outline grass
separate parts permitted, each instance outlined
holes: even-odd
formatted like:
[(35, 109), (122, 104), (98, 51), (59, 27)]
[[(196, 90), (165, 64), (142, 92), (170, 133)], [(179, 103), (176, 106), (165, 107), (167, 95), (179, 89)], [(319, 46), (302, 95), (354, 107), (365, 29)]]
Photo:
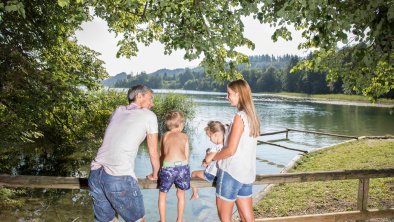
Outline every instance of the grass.
[[(275, 95), (287, 96), (294, 97), (298, 97), (314, 99), (319, 100), (329, 100), (344, 101), (361, 102), (370, 103), (369, 99), (367, 97), (359, 95), (336, 94), (313, 94), (295, 93), (285, 92), (281, 92), (279, 93), (272, 93)], [(394, 105), (394, 100), (392, 99), (378, 99), (377, 103), (381, 104)]]
[[(358, 180), (343, 180), (341, 181), (315, 182), (284, 184), (275, 186), (254, 208), (256, 218), (267, 217), (275, 217), (336, 212), (348, 211), (357, 209), (357, 198)], [(298, 161), (296, 166), (288, 172), (305, 172), (320, 171), (341, 170), (364, 169), (394, 168), (394, 140), (361, 140), (336, 146), (318, 152), (309, 154)], [(394, 207), (394, 178), (379, 178), (370, 180), (368, 208), (376, 208), (380, 209)]]

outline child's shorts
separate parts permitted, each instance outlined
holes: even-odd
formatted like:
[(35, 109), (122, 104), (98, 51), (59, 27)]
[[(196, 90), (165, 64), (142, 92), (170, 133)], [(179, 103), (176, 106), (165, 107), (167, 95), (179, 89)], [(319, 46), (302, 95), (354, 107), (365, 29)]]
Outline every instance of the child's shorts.
[(181, 165), (183, 166), (167, 167), (163, 167), (160, 169), (159, 176), (159, 188), (160, 192), (168, 192), (172, 185), (175, 184), (175, 187), (182, 190), (186, 190), (190, 189), (190, 169), (189, 165)]
[(209, 182), (215, 182), (217, 179), (216, 175), (213, 175), (209, 173), (206, 171), (204, 171), (204, 179)]

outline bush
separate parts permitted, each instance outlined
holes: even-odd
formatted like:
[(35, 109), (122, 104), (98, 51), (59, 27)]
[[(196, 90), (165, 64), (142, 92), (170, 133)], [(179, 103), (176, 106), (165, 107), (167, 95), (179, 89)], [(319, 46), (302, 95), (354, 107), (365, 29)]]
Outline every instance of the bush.
[(159, 128), (159, 132), (163, 134), (166, 130), (165, 123), (165, 116), (167, 112), (174, 111), (178, 111), (183, 113), (185, 118), (185, 129), (190, 131), (190, 124), (195, 114), (195, 105), (192, 99), (180, 94), (168, 93), (170, 94), (159, 94), (155, 95), (154, 100), (154, 106), (152, 110), (157, 116), (158, 120)]

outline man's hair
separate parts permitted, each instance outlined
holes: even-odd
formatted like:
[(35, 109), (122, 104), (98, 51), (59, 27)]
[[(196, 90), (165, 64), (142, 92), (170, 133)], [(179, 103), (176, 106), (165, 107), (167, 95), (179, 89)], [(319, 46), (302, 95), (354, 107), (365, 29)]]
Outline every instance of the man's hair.
[(143, 95), (148, 92), (154, 93), (153, 92), (153, 90), (146, 86), (141, 84), (131, 87), (128, 91), (128, 99), (129, 103), (134, 102), (136, 97), (140, 92)]
[(165, 119), (166, 126), (168, 130), (173, 130), (171, 129), (178, 128), (184, 121), (184, 117), (183, 113), (175, 111), (170, 111), (172, 112), (167, 113)]

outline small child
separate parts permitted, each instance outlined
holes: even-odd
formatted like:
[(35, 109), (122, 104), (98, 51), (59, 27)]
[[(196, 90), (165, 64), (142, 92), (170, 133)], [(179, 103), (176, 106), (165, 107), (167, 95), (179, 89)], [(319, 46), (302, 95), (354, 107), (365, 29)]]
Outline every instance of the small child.
[(185, 206), (185, 190), (190, 189), (190, 168), (188, 162), (190, 152), (189, 147), (188, 137), (185, 133), (181, 133), (184, 127), (184, 117), (182, 113), (178, 112), (169, 112), (166, 116), (166, 125), (169, 131), (164, 134), (161, 139), (161, 156), (160, 158), (163, 162), (159, 174), (159, 199), (158, 204), (159, 206), (160, 222), (166, 222), (166, 194), (174, 183), (177, 189), (178, 209), (177, 222), (183, 222), (183, 214)]
[[(212, 161), (208, 166), (205, 161), (210, 162), (215, 155), (216, 152), (220, 151), (223, 147), (224, 140), (225, 136), (225, 126), (221, 122), (217, 121), (210, 121), (205, 128), (205, 132), (210, 139), (210, 141), (217, 145), (213, 148), (208, 148), (206, 152), (206, 156), (203, 162), (203, 166), (207, 166), (205, 170), (192, 171), (192, 178), (199, 178), (204, 179), (209, 182), (214, 182), (216, 179), (217, 168), (216, 161)], [(198, 192), (198, 188), (194, 187), (193, 186), (192, 191), (191, 201), (192, 200), (199, 198)]]

